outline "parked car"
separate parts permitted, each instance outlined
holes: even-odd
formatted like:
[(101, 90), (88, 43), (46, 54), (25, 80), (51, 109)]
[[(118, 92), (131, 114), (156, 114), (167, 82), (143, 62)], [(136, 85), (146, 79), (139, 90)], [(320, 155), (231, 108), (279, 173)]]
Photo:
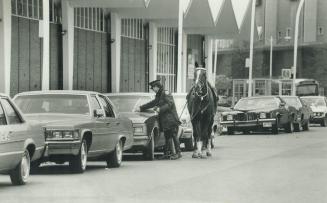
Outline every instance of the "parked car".
[[(186, 99), (187, 93), (175, 93), (171, 94), (173, 95), (176, 107), (177, 112), (182, 124), (182, 130), (180, 138), (180, 142), (185, 144), (185, 149), (189, 151), (193, 150), (194, 146), (194, 141), (192, 124), (190, 118), (186, 103), (187, 101)], [(214, 135), (218, 134), (219, 128), (218, 130), (219, 123), (219, 119), (218, 114), (216, 114), (212, 128), (213, 133)], [(214, 147), (214, 137), (212, 140), (212, 147)]]
[(233, 110), (229, 107), (222, 106), (218, 106), (217, 109), (216, 117), (218, 117), (215, 119), (218, 119), (218, 135), (221, 135), (227, 132), (227, 128), (222, 125), (221, 124), (222, 118), (222, 114), (225, 112), (229, 112)]
[(121, 115), (127, 117), (133, 122), (134, 134), (133, 138), (134, 142), (133, 147), (127, 152), (142, 152), (145, 159), (150, 160), (154, 160), (154, 152), (162, 149), (165, 145), (165, 138), (163, 133), (159, 133), (161, 132), (158, 120), (158, 116), (156, 112), (150, 109), (145, 112), (136, 112), (135, 110), (140, 106), (154, 99), (156, 95), (149, 93), (111, 93), (106, 95), (115, 105)]
[(234, 131), (241, 131), (246, 134), (251, 131), (262, 130), (270, 130), (274, 134), (279, 134), (279, 128), (283, 128), (289, 133), (293, 132), (294, 128), (294, 117), (291, 113), (295, 111), (295, 108), (286, 104), (286, 102), (277, 96), (262, 96), (260, 97), (253, 97), (243, 98), (238, 101), (231, 112), (226, 112), (222, 113), (222, 119), (221, 123), (227, 130), (228, 134), (234, 134)]
[(324, 127), (326, 127), (327, 123), (327, 101), (326, 97), (320, 96), (305, 96), (300, 98), (312, 109), (313, 115), (310, 120), (310, 123), (319, 124)]
[(44, 142), (43, 129), (39, 126), (30, 122), (27, 122), (20, 111), (10, 99), (7, 95), (0, 94), (0, 174), (9, 174), (11, 179), (12, 184), (17, 185), (21, 185), (25, 184), (28, 180), (30, 172), (30, 166), (32, 161), (36, 161), (40, 158), (44, 151)]
[(298, 96), (281, 96), (281, 98), (285, 101), (287, 105), (292, 106), (294, 107), (296, 111), (294, 112), (292, 112), (294, 116), (295, 120), (294, 125), (294, 131), (298, 132), (302, 129), (301, 128), (305, 131), (309, 130), (309, 121), (311, 117), (312, 113), (312, 112), (309, 106), (304, 103)]
[(40, 122), (44, 127), (44, 135), (46, 142), (46, 150), (44, 156), (44, 160), (48, 160), (60, 164), (69, 161), (69, 165), (73, 172), (80, 173), (84, 172), (87, 164), (87, 160), (105, 160), (110, 167), (120, 167), (122, 160), (122, 152), (132, 147), (133, 141), (132, 137), (133, 133), (132, 122), (125, 118), (119, 117), (115, 108), (109, 99), (105, 96), (96, 92), (82, 91), (37, 91), (21, 93), (15, 96), (14, 101), (20, 108), (25, 115), (27, 120)]

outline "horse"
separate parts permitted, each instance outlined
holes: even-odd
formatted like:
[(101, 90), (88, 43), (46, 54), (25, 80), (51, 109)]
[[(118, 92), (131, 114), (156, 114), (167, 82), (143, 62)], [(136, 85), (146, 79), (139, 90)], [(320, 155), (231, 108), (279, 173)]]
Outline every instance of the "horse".
[(196, 143), (194, 149), (195, 147), (192, 157), (195, 158), (204, 158), (202, 147), (206, 148), (206, 156), (212, 156), (211, 149), (211, 145), (212, 127), (214, 121), (214, 117), (217, 109), (218, 98), (214, 89), (207, 80), (207, 72), (205, 68), (200, 67), (195, 69), (194, 76), (194, 85), (190, 90), (187, 96), (187, 106), (191, 119), (193, 130), (193, 135)]

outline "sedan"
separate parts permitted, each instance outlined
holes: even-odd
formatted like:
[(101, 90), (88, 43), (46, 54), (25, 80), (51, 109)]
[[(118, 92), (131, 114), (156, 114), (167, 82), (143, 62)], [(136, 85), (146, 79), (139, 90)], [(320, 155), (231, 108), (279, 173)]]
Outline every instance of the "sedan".
[(136, 112), (136, 109), (140, 106), (154, 99), (154, 94), (148, 93), (112, 93), (106, 95), (116, 106), (121, 116), (129, 118), (133, 122), (134, 136), (133, 135), (134, 142), (133, 147), (127, 152), (142, 152), (143, 156), (146, 160), (154, 160), (154, 152), (157, 150), (161, 150), (165, 145), (165, 138), (163, 133), (161, 133), (157, 113), (151, 109), (150, 109), (145, 112)]
[(310, 120), (310, 123), (319, 124), (324, 127), (326, 127), (327, 125), (327, 101), (326, 97), (320, 96), (305, 96), (300, 98), (312, 109), (313, 115)]
[(312, 112), (309, 106), (306, 105), (299, 97), (295, 96), (281, 96), (281, 97), (286, 103), (286, 104), (294, 107), (296, 111), (292, 112), (293, 115), (295, 119), (294, 126), (294, 131), (295, 131), (299, 132), (301, 128), (305, 131), (309, 130), (309, 121), (311, 117), (312, 113)]
[(20, 108), (25, 115), (27, 120), (36, 121), (42, 124), (44, 128), (44, 138), (46, 141), (46, 150), (42, 161), (47, 160), (60, 164), (68, 161), (69, 165), (73, 172), (78, 173), (82, 173), (86, 170), (87, 160), (102, 160), (106, 161), (108, 166), (113, 167), (120, 167), (122, 160), (122, 152), (132, 147), (133, 142), (132, 138), (133, 132), (132, 122), (128, 119), (119, 117), (114, 107), (109, 99), (103, 95), (96, 92), (82, 91), (37, 91), (21, 93), (15, 96), (14, 101)]
[(234, 131), (242, 131), (245, 135), (251, 131), (260, 130), (270, 130), (274, 134), (279, 134), (279, 128), (283, 128), (289, 133), (293, 132), (295, 119), (292, 114), (295, 110), (295, 108), (286, 104), (286, 102), (277, 96), (264, 96), (262, 97), (253, 97), (243, 98), (238, 101), (231, 112), (226, 112), (222, 113), (222, 118), (221, 125), (227, 129), (228, 134), (234, 134)]
[(10, 99), (7, 95), (0, 94), (0, 174), (9, 174), (13, 185), (22, 185), (26, 183), (29, 177), (31, 162), (39, 160), (44, 150), (44, 142), (43, 131), (41, 127), (31, 122), (27, 122), (20, 111)]

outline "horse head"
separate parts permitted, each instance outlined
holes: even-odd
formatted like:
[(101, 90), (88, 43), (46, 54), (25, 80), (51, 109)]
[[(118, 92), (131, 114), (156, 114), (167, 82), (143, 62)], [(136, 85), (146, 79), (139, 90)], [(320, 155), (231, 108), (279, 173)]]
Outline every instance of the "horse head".
[(206, 94), (207, 92), (207, 84), (206, 86), (207, 78), (207, 72), (205, 68), (198, 67), (200, 68), (196, 68), (195, 71), (194, 83), (195, 91), (199, 96), (202, 96)]

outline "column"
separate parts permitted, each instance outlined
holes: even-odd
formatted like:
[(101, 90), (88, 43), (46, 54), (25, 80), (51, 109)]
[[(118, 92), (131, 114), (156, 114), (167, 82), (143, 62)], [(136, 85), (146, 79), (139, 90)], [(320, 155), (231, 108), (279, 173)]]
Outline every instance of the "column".
[(184, 31), (182, 37), (183, 41), (182, 44), (183, 42), (182, 48), (183, 46), (182, 53), (182, 92), (186, 92), (187, 87), (186, 89), (187, 73), (187, 35)]
[(5, 0), (0, 0), (0, 91), (1, 93), (10, 94), (10, 77), (11, 57), (11, 1)]
[(149, 24), (149, 81), (152, 81), (156, 79), (157, 77), (157, 27), (155, 23), (151, 22)]
[(64, 0), (62, 0), (62, 20), (63, 50), (63, 89), (66, 90), (72, 90), (73, 88), (73, 77), (74, 55), (74, 8), (70, 5), (68, 1)]
[(183, 76), (182, 65), (182, 49), (183, 49), (182, 45), (183, 39), (182, 41), (183, 35), (183, 0), (179, 0), (179, 4), (178, 23), (178, 43), (177, 62), (177, 92), (182, 92), (182, 80)]
[(120, 91), (120, 69), (121, 49), (121, 19), (118, 15), (117, 13), (111, 13), (111, 37), (114, 41), (111, 45), (111, 68), (112, 74), (111, 72), (112, 78), (112, 93), (116, 93)]
[(49, 0), (43, 0), (43, 19), (44, 20), (40, 21), (40, 30), (41, 36), (43, 39), (43, 46), (42, 65), (42, 90), (49, 90), (50, 82), (50, 74), (49, 65), (50, 55), (49, 57), (50, 51), (50, 37), (49, 13)]
[(205, 45), (206, 59), (205, 63), (206, 63), (207, 74), (207, 78), (210, 83), (210, 84), (214, 85), (213, 82), (213, 52), (213, 48), (212, 37), (206, 36), (205, 39)]

